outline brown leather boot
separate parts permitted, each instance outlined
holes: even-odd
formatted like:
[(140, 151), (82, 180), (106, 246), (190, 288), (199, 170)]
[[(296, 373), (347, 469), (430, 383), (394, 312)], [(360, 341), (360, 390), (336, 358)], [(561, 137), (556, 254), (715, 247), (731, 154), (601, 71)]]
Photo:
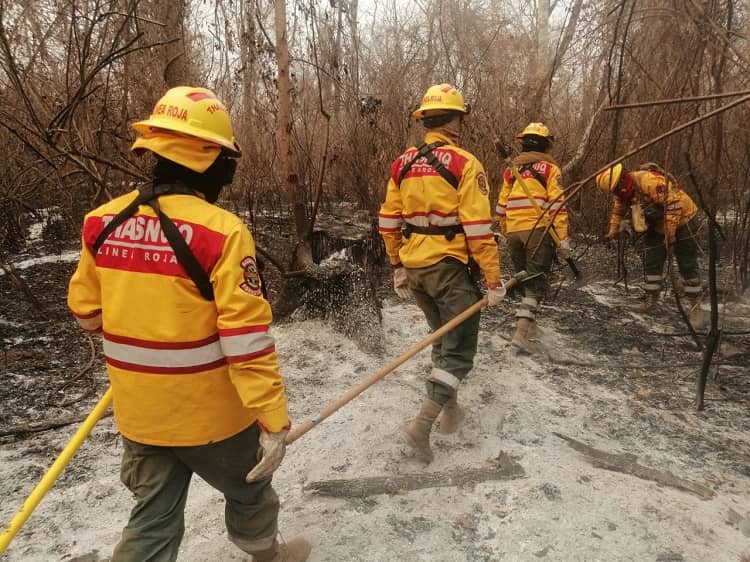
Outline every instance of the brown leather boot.
[(658, 293), (646, 293), (644, 300), (640, 303), (629, 307), (630, 311), (641, 313), (650, 313), (654, 311), (658, 303), (658, 299), (659, 297)]
[(307, 559), (312, 549), (311, 545), (307, 540), (302, 537), (296, 537), (290, 540), (280, 543), (275, 541), (273, 546), (267, 550), (253, 554), (255, 562), (305, 562)]
[(414, 419), (403, 427), (401, 434), (406, 443), (415, 450), (419, 457), (428, 462), (433, 461), (433, 454), (430, 447), (429, 438), (432, 426), (435, 420), (440, 413), (442, 408), (441, 405), (428, 398), (424, 398), (421, 405), (420, 411)]
[(511, 340), (511, 345), (521, 351), (529, 351), (529, 339), (528, 341), (529, 330), (533, 322), (531, 319), (524, 317), (517, 317), (516, 329)]
[(438, 431), (442, 434), (450, 434), (455, 432), (464, 417), (464, 411), (457, 402), (457, 399), (454, 398), (447, 401), (443, 406), (442, 412), (438, 421)]

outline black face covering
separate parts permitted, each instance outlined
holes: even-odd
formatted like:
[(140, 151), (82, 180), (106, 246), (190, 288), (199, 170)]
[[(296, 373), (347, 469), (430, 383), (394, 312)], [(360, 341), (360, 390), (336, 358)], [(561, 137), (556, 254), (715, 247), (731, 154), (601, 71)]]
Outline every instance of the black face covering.
[(237, 160), (221, 153), (208, 169), (202, 174), (196, 172), (169, 160), (159, 157), (153, 171), (154, 185), (179, 182), (204, 194), (208, 202), (213, 203), (217, 201), (223, 186), (232, 182), (237, 166)]
[(548, 148), (550, 143), (548, 139), (544, 137), (537, 135), (525, 135), (521, 141), (522, 151), (525, 152), (532, 151), (545, 152)]

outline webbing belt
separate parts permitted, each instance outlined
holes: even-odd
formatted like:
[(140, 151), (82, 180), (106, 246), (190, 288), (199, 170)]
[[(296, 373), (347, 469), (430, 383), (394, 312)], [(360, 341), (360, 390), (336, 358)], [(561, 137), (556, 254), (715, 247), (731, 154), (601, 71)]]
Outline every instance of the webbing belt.
[(453, 240), (457, 234), (463, 234), (465, 233), (462, 225), (438, 226), (418, 226), (406, 223), (402, 230), (402, 235), (407, 239), (414, 233), (426, 235), (439, 235), (444, 236), (449, 241)]

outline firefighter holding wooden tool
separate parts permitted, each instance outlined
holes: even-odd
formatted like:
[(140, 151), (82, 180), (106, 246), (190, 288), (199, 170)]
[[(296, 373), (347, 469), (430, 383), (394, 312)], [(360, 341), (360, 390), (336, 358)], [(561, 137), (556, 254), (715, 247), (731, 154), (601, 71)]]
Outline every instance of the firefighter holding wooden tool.
[(151, 181), (85, 215), (81, 259), (69, 285), (68, 304), (83, 329), (102, 333), (104, 355), (113, 393), (114, 415), (123, 443), (121, 478), (137, 501), (112, 557), (113, 562), (175, 561), (184, 531), (184, 509), (193, 472), (225, 495), (225, 521), (230, 541), (259, 562), (301, 562), (307, 559), (311, 545), (300, 537), (281, 544), (277, 540), (279, 501), (270, 480), (284, 457), (286, 436), (290, 427), (284, 386), (270, 328), (272, 310), (262, 294), (253, 238), (240, 218), (214, 205), (223, 186), (231, 183), (240, 154), (227, 110), (209, 89), (188, 87), (171, 88), (156, 104), (150, 118), (132, 125), (140, 135), (131, 148), (137, 153), (150, 151), (156, 158)]
[(549, 273), (556, 253), (561, 259), (572, 263), (570, 242), (568, 236), (568, 220), (561, 180), (560, 169), (553, 156), (549, 153), (554, 139), (547, 126), (539, 122), (532, 122), (516, 137), (521, 146), (521, 153), (510, 161), (505, 171), (496, 209), (502, 234), (507, 238), (511, 258), (516, 271), (526, 270), (530, 275), (542, 273), (537, 279), (524, 285), (521, 302), (516, 312), (516, 328), (510, 343), (520, 351), (529, 352), (529, 332), (535, 324), (539, 303), (546, 289), (546, 277)]
[[(488, 184), (484, 168), (477, 158), (457, 145), (463, 123), (470, 110), (461, 93), (450, 84), (438, 84), (427, 89), (419, 107), (412, 114), (426, 129), (424, 140), (419, 146), (411, 147), (393, 162), (384, 203), (379, 212), (379, 227), (393, 271), (394, 289), (400, 298), (414, 298), (424, 313), (431, 329), (435, 330), (480, 300), (481, 296), (470, 272), (470, 262), (474, 260), (483, 273), (488, 289), (487, 298), (491, 306), (501, 303), (506, 292), (500, 277), (498, 249), (491, 230), (492, 221)], [(477, 347), (479, 317), (477, 313), (443, 336), (432, 348), (432, 370), (426, 385), (426, 395), (417, 416), (402, 429), (402, 437), (428, 463), (433, 457), (429, 439), (433, 424), (440, 414), (439, 431), (446, 433), (455, 431), (464, 414), (457, 401), (458, 386), (471, 370)]]

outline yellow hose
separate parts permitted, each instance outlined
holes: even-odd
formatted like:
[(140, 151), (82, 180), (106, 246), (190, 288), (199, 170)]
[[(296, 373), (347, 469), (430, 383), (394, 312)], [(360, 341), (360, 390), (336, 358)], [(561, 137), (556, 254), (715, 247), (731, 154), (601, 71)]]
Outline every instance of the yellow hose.
[(112, 402), (112, 391), (110, 387), (94, 408), (38, 484), (27, 498), (23, 505), (13, 518), (0, 536), (0, 556), (4, 553), (15, 536), (27, 520), (73, 456)]

